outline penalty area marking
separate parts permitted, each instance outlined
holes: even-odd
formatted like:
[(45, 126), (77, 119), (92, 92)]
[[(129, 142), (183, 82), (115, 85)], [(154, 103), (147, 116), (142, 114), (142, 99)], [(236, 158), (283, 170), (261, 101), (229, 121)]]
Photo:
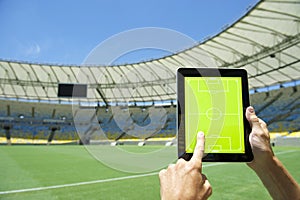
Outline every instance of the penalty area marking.
[[(120, 177), (105, 179), (90, 181), (82, 182), (67, 184), (58, 185), (41, 187), (31, 188), (15, 190), (1, 191), (0, 190), (0, 195), (9, 194), (22, 193), (26, 192), (39, 191), (46, 190), (63, 188), (68, 187), (72, 187), (86, 185), (101, 183), (117, 181), (131, 179), (145, 177), (156, 175), (158, 175), (158, 172), (154, 172), (152, 173), (135, 175)], [(212, 164), (208, 164), (201, 166), (204, 168), (208, 167), (217, 166), (228, 164), (229, 163), (210, 163)], [(276, 155), (277, 155), (294, 152), (297, 150), (291, 150), (289, 151), (285, 151), (276, 153)]]

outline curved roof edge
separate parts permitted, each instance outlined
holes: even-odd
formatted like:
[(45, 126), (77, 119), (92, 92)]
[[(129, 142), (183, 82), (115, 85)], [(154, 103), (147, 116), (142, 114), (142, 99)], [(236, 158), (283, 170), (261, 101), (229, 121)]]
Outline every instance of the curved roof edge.
[(176, 98), (176, 71), (178, 67), (205, 67), (228, 68), (243, 68), (247, 70), (249, 75), (249, 85), (250, 89), (260, 88), (293, 81), (300, 80), (300, 0), (263, 0), (259, 2), (242, 17), (224, 30), (207, 40), (197, 45), (169, 56), (144, 62), (112, 66), (94, 66), (43, 64), (25, 62), (5, 61), (0, 61), (0, 97), (7, 97), (46, 100), (66, 100), (57, 97), (57, 83), (79, 83), (88, 84), (88, 98), (82, 101), (98, 101), (106, 103), (120, 101), (135, 102), (162, 101)]

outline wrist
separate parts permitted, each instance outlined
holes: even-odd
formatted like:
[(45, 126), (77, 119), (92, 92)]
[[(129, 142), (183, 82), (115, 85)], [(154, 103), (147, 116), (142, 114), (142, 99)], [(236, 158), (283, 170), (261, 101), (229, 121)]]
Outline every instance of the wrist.
[(276, 165), (276, 161), (277, 159), (272, 152), (268, 152), (270, 153), (263, 155), (265, 156), (258, 158), (260, 159), (254, 158), (253, 162), (247, 163), (249, 167), (257, 173), (262, 172), (263, 172), (272, 166)]
[(256, 173), (264, 172), (270, 168), (271, 166), (275, 165), (275, 157), (271, 156), (273, 157), (268, 157), (268, 158), (263, 161), (265, 162), (258, 162), (254, 163), (251, 167)]
[(269, 192), (273, 199), (298, 199), (300, 195), (300, 188), (298, 184), (288, 172), (280, 161), (277, 157), (273, 155), (273, 156), (266, 157), (265, 161), (260, 163), (256, 162), (247, 164), (253, 169)]

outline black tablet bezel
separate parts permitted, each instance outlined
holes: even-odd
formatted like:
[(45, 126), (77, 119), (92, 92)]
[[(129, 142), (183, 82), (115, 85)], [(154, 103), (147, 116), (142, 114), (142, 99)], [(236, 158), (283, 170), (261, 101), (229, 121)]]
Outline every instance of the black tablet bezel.
[[(185, 114), (184, 83), (184, 77), (241, 77), (242, 87), (242, 95), (243, 113), (245, 113), (246, 109), (250, 104), (249, 97), (249, 93), (247, 71), (243, 69), (229, 69), (207, 68), (179, 68), (177, 71), (177, 125), (178, 153), (178, 157), (189, 161), (193, 154), (191, 153), (186, 153), (185, 138)], [(250, 125), (245, 115), (243, 115), (244, 127), (244, 137), (245, 153), (209, 153), (204, 156), (202, 160), (208, 162), (249, 162), (253, 160), (253, 156), (249, 139), (249, 135), (251, 131)]]

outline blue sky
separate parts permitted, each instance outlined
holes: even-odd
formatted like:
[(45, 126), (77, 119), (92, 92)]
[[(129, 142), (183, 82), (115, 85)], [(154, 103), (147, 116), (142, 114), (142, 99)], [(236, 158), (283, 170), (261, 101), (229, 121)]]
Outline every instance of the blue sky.
[[(154, 0), (143, 1), (139, 0), (104, 0), (100, 1), (92, 0), (83, 1), (65, 0), (53, 0), (49, 1), (43, 0), (0, 0), (0, 59), (45, 63), (68, 64), (81, 64), (90, 51), (100, 43), (112, 36), (121, 32), (137, 28), (152, 27), (168, 28), (182, 33), (192, 38), (197, 41), (203, 41), (206, 37), (215, 35), (221, 31), (222, 27), (233, 23), (247, 12), (248, 7), (256, 4), (257, 0), (192, 0), (188, 1)], [(119, 62), (136, 62), (140, 60), (146, 60), (163, 56), (167, 52), (157, 51), (147, 51), (141, 53), (125, 57)]]

